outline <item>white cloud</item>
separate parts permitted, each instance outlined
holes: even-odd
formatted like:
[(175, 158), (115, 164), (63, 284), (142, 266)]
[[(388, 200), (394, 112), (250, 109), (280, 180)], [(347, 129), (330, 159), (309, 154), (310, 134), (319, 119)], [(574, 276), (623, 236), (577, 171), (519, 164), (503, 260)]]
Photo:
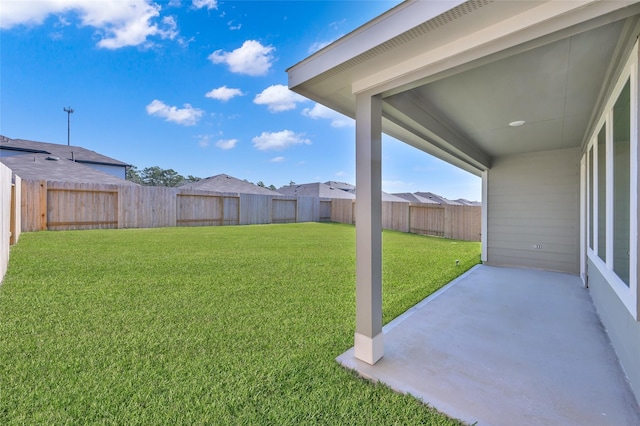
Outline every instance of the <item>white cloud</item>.
[(326, 107), (320, 104), (316, 103), (313, 108), (305, 108), (302, 112), (303, 115), (313, 119), (327, 119), (331, 120), (331, 127), (339, 128), (341, 127), (354, 126), (354, 120), (337, 112)]
[(225, 85), (215, 89), (213, 89), (204, 95), (208, 98), (219, 100), (225, 102), (233, 98), (233, 97), (245, 95), (240, 89), (233, 88), (229, 88)]
[(297, 103), (304, 102), (308, 99), (289, 90), (287, 86), (281, 85), (272, 85), (264, 90), (254, 98), (254, 103), (256, 104), (268, 106), (269, 111), (274, 112), (280, 112), (290, 110), (296, 108)]
[(290, 130), (285, 130), (278, 132), (264, 132), (259, 136), (254, 137), (252, 140), (255, 148), (262, 151), (273, 150), (279, 151), (298, 144), (312, 144), (309, 139), (304, 138), (304, 134), (297, 134)]
[(224, 150), (228, 150), (234, 148), (238, 142), (238, 140), (236, 139), (229, 139), (225, 140), (219, 140), (216, 142), (216, 146)]
[(169, 106), (158, 100), (153, 100), (146, 108), (148, 115), (157, 116), (163, 118), (167, 121), (186, 126), (190, 126), (196, 124), (199, 119), (203, 116), (204, 112), (202, 109), (194, 108), (189, 104), (184, 104), (184, 108), (178, 108), (174, 106)]
[(209, 10), (218, 8), (217, 0), (193, 0), (192, 3), (193, 7), (197, 9), (205, 8), (205, 7)]
[(279, 163), (285, 161), (285, 157), (281, 156), (278, 156), (273, 158), (269, 161), (275, 163)]
[(312, 54), (320, 50), (333, 42), (335, 40), (330, 40), (328, 41), (318, 41), (313, 43), (308, 49), (308, 54)]
[(214, 51), (208, 58), (215, 64), (223, 63), (228, 66), (231, 72), (253, 76), (261, 76), (266, 74), (269, 70), (274, 59), (272, 52), (276, 49), (272, 46), (263, 46), (260, 42), (253, 40), (246, 40), (241, 47), (230, 52), (219, 50)]
[(209, 146), (210, 144), (210, 140), (211, 136), (209, 135), (199, 135), (195, 137), (199, 138), (198, 139), (198, 145), (203, 148), (205, 148)]
[(80, 25), (95, 28), (100, 39), (97, 46), (108, 49), (116, 49), (127, 46), (138, 46), (149, 42), (149, 37), (158, 37), (162, 39), (174, 39), (177, 34), (175, 20), (171, 17), (166, 17), (161, 20), (160, 27), (154, 20), (160, 16), (160, 5), (149, 0), (130, 0), (126, 1), (114, 0), (97, 1), (93, 0), (50, 0), (48, 1), (4, 1), (0, 10), (0, 28), (8, 29), (18, 25), (38, 25), (43, 23), (45, 19), (51, 15), (61, 15), (75, 12), (80, 20)]
[(235, 24), (233, 20), (227, 23), (229, 29), (232, 30), (240, 30), (242, 26), (242, 24), (241, 23)]
[(343, 177), (347, 176), (347, 173), (343, 171), (340, 171), (336, 173), (335, 176), (339, 177)]

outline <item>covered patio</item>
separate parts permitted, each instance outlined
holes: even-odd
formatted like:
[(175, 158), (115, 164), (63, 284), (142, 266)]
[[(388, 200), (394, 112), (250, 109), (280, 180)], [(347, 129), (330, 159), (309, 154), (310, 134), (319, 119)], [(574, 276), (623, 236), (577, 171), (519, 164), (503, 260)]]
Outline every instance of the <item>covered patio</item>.
[[(453, 416), (483, 424), (640, 424), (638, 413), (640, 398), (640, 103), (640, 1), (562, 0), (508, 1), (470, 0), (406, 1), (288, 69), (290, 89), (355, 119), (357, 207), (356, 216), (356, 321), (353, 351), (340, 357), (342, 363), (402, 391), (409, 392)], [(382, 137), (383, 133), (482, 178), (482, 266), (382, 330), (382, 244), (381, 233)]]
[(384, 327), (385, 356), (373, 366), (355, 358), (352, 349), (337, 358), (340, 363), (367, 378), (383, 383), (400, 392), (411, 394), (446, 414), (472, 424), (485, 425), (640, 425), (640, 410), (587, 290), (576, 275), (527, 269), (507, 268), (479, 265), (448, 285)]

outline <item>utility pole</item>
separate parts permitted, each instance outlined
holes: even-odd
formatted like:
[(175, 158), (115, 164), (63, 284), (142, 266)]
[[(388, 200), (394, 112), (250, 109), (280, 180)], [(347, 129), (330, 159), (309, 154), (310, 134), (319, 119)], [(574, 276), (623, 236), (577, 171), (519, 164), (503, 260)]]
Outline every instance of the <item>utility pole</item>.
[(68, 147), (70, 144), (70, 114), (74, 112), (74, 110), (70, 107), (68, 108), (63, 108), (64, 111), (67, 112), (68, 116)]

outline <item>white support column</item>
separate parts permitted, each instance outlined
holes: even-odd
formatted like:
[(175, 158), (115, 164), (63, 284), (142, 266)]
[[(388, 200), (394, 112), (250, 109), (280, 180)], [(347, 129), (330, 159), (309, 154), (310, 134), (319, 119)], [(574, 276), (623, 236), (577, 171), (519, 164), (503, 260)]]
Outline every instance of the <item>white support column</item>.
[(488, 256), (488, 188), (488, 171), (486, 170), (482, 172), (482, 190), (481, 223), (481, 262), (487, 262)]
[(355, 357), (370, 364), (374, 364), (383, 356), (382, 313), (382, 252), (381, 175), (381, 136), (382, 102), (380, 97), (363, 94), (356, 94), (356, 185), (357, 189), (356, 228), (356, 325), (354, 350)]

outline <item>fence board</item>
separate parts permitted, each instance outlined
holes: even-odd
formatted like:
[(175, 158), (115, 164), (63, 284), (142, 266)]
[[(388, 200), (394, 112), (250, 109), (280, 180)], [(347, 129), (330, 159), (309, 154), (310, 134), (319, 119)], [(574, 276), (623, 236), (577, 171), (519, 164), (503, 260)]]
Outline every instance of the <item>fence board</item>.
[(331, 207), (332, 203), (331, 199), (321, 199), (319, 202), (319, 221), (330, 221), (332, 220), (331, 215)]
[(122, 186), (119, 191), (120, 199), (119, 203), (123, 206), (121, 221), (118, 227), (125, 228), (145, 228), (168, 227), (176, 226), (176, 207), (178, 190), (176, 188), (160, 187), (134, 186)]
[(47, 230), (73, 230), (102, 228), (116, 228), (118, 224), (118, 187), (113, 185), (95, 184), (85, 183), (81, 184), (66, 182), (49, 182), (47, 190)]
[(272, 198), (272, 223), (293, 223), (297, 222), (297, 199), (292, 199)]
[(315, 197), (297, 197), (297, 222), (316, 222), (320, 221), (320, 199)]
[(272, 209), (272, 202), (273, 196), (268, 195), (246, 194), (239, 194), (240, 200), (240, 225), (255, 224), (267, 224), (272, 223), (271, 217)]
[(409, 232), (409, 221), (410, 207), (408, 202), (396, 202), (382, 201), (382, 228), (404, 232)]
[(331, 216), (331, 220), (334, 222), (351, 224), (354, 223), (354, 201), (351, 199), (332, 199)]
[(15, 175), (12, 187), (11, 202), (11, 211), (10, 215), (11, 217), (10, 230), (11, 234), (10, 239), (10, 244), (12, 245), (18, 242), (22, 230), (21, 219), (21, 209), (22, 187), (21, 178)]
[(179, 193), (177, 196), (177, 215), (176, 220), (177, 226), (220, 226), (224, 224), (224, 201), (222, 195), (204, 194), (189, 194)]
[(410, 204), (410, 228), (409, 232), (418, 234), (442, 237), (445, 237), (445, 210), (442, 206), (422, 205)]
[(1, 163), (0, 164), (0, 282), (1, 282), (8, 268), (10, 245), (11, 215), (11, 205), (12, 183), (11, 179), (12, 171), (8, 167)]

